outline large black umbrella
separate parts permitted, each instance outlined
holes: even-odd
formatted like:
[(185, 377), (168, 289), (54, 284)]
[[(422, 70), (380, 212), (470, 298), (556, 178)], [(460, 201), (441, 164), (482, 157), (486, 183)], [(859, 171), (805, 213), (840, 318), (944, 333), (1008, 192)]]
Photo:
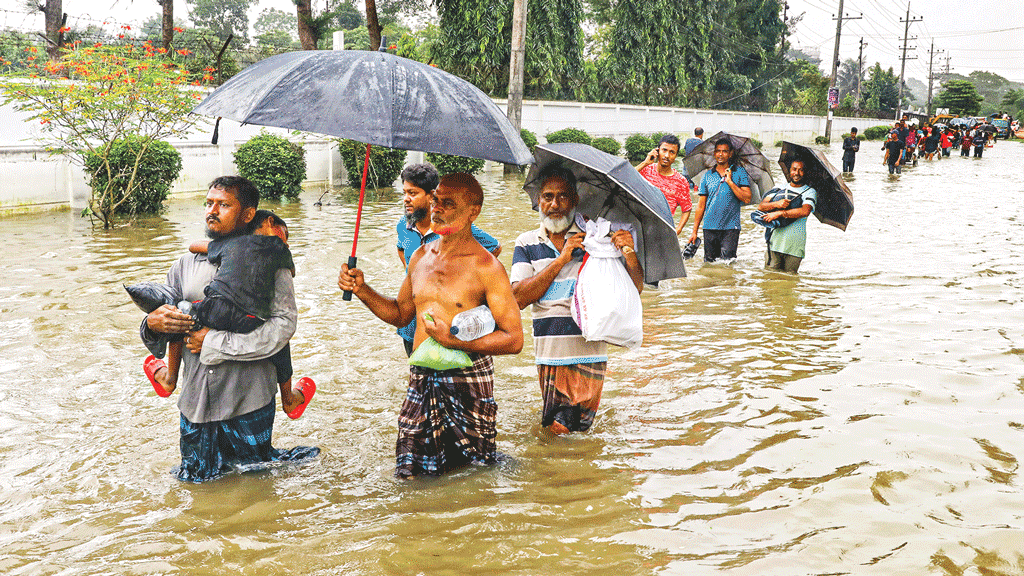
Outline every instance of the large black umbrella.
[(783, 142), (782, 150), (778, 162), (788, 180), (789, 166), (795, 160), (803, 160), (805, 174), (804, 183), (815, 189), (817, 193), (817, 200), (814, 214), (822, 223), (834, 226), (844, 231), (853, 215), (854, 209), (852, 193), (839, 172), (827, 159), (821, 151), (789, 142)]
[[(368, 144), (349, 266), (355, 268), (355, 256), (371, 145), (463, 156), (519, 165), (529, 164), (533, 158), (520, 136), (494, 102), (472, 84), (437, 68), (384, 52), (356, 51), (294, 51), (273, 56), (247, 67), (215, 90), (194, 109), (195, 113), (246, 123), (304, 131), (351, 139)], [(350, 300), (352, 295), (346, 291), (344, 299)]]
[(529, 170), (524, 188), (530, 195), (534, 210), (539, 210), (540, 175), (550, 168), (559, 167), (569, 170), (576, 176), (579, 199), (578, 212), (591, 219), (602, 217), (610, 221), (632, 224), (637, 233), (637, 252), (644, 271), (644, 282), (655, 285), (661, 280), (687, 276), (675, 231), (673, 217), (663, 193), (646, 180), (623, 158), (606, 153), (584, 144), (561, 143), (538, 145), (535, 150), (536, 161)]
[(766, 192), (774, 186), (774, 182), (770, 172), (770, 162), (754, 144), (750, 138), (735, 135), (724, 132), (720, 132), (705, 140), (682, 159), (687, 172), (698, 185), (705, 171), (715, 167), (714, 150), (719, 140), (726, 137), (732, 143), (734, 150), (733, 160), (745, 169), (750, 178), (752, 194), (751, 203), (755, 204), (760, 201), (761, 194)]

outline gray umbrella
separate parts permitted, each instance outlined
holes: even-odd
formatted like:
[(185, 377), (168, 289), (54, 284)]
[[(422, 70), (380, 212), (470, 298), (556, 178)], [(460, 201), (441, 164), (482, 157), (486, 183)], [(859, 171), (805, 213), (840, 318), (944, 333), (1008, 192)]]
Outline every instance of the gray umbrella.
[(519, 165), (532, 163), (532, 155), (504, 114), (491, 99), (470, 83), (435, 67), (383, 52), (346, 50), (342, 51), (296, 51), (276, 55), (249, 66), (207, 96), (193, 111), (198, 114), (231, 119), (243, 123), (277, 127), (340, 137), (391, 148), (448, 154)]
[(606, 153), (584, 144), (561, 143), (538, 145), (535, 150), (536, 162), (529, 170), (524, 188), (529, 194), (535, 210), (539, 209), (540, 176), (550, 168), (559, 167), (572, 171), (576, 178), (579, 198), (578, 212), (591, 219), (602, 217), (613, 222), (632, 223), (637, 233), (636, 253), (644, 269), (644, 282), (654, 285), (660, 280), (687, 276), (674, 227), (673, 217), (663, 193), (646, 180), (623, 158)]
[(723, 138), (728, 138), (732, 144), (734, 149), (733, 160), (745, 169), (750, 178), (752, 194), (751, 203), (755, 204), (759, 202), (762, 194), (774, 187), (774, 182), (769, 172), (771, 163), (752, 142), (749, 138), (723, 132), (719, 132), (704, 141), (693, 149), (683, 160), (687, 172), (698, 186), (705, 171), (713, 168), (716, 164), (714, 157), (714, 150), (718, 141)]
[[(346, 138), (367, 144), (351, 255), (348, 260), (348, 267), (356, 268), (356, 251), (371, 145), (484, 159), (518, 165), (527, 165), (534, 159), (518, 133), (491, 99), (470, 83), (437, 68), (384, 52), (385, 38), (381, 51), (297, 51), (276, 55), (247, 67), (211, 93), (192, 112), (252, 124), (277, 127)], [(351, 300), (352, 294), (346, 290), (342, 299)]]

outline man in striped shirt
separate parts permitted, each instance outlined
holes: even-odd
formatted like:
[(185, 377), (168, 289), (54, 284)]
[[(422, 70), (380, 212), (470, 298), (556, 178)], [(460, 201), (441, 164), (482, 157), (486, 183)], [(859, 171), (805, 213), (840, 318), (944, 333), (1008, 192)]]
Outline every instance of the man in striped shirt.
[[(584, 255), (582, 244), (585, 235), (575, 223), (575, 208), (579, 201), (572, 172), (556, 170), (543, 177), (538, 207), (543, 220), (540, 228), (523, 233), (516, 240), (510, 277), (513, 293), (521, 310), (532, 303), (533, 329), (536, 360), (543, 399), (542, 425), (557, 434), (589, 430), (601, 397), (607, 361), (607, 343), (586, 341), (570, 314), (570, 304)], [(642, 288), (643, 272), (635, 251), (632, 235), (625, 229), (612, 235), (612, 243), (623, 252), (626, 268), (639, 292)]]

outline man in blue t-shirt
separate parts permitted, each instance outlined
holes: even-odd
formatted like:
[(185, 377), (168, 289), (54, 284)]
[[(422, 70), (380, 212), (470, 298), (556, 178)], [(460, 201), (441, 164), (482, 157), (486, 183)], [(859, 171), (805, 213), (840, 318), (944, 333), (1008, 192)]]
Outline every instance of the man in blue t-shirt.
[(694, 227), (688, 242), (695, 243), (702, 221), (704, 225), (704, 261), (709, 262), (721, 259), (732, 259), (736, 257), (740, 228), (740, 206), (750, 202), (752, 197), (748, 175), (744, 168), (733, 163), (734, 146), (727, 136), (716, 141), (714, 153), (716, 166), (706, 171), (698, 189), (699, 202), (696, 210)]
[[(428, 163), (410, 165), (404, 168), (401, 174), (403, 185), (404, 216), (398, 220), (396, 228), (398, 254), (404, 268), (407, 268), (411, 257), (420, 246), (437, 240), (439, 236), (430, 229), (430, 206), (432, 193), (438, 186), (440, 178), (436, 168)], [(471, 225), (472, 235), (484, 248), (496, 257), (501, 253), (501, 247), (497, 240), (474, 225)], [(396, 331), (403, 339), (407, 355), (412, 354), (416, 323), (415, 318), (411, 323)]]

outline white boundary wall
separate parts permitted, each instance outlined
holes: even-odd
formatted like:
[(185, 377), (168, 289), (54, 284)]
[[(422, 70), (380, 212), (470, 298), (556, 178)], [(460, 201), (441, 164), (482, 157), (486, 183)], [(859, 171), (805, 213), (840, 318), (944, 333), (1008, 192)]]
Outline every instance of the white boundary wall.
[[(826, 118), (815, 116), (552, 101), (523, 101), (523, 127), (533, 131), (542, 142), (546, 134), (567, 127), (581, 128), (596, 137), (616, 137), (620, 142), (633, 133), (671, 132), (684, 139), (690, 136), (696, 126), (704, 127), (706, 137), (721, 131), (757, 138), (768, 147), (780, 139), (809, 143), (824, 132)], [(36, 143), (40, 133), (40, 126), (9, 106), (0, 107), (0, 213), (57, 209), (83, 209), (88, 203), (89, 191), (82, 169), (63, 157), (51, 156)], [(171, 144), (182, 154), (182, 170), (171, 191), (177, 195), (205, 193), (207, 183), (217, 176), (236, 173), (232, 154), (237, 147), (263, 130), (303, 143), (306, 150), (307, 185), (343, 185), (345, 176), (339, 153), (332, 139), (316, 137), (294, 138), (286, 130), (240, 125), (234, 121), (222, 120), (218, 145), (211, 145), (212, 124), (204, 125), (184, 140), (172, 140)], [(854, 125), (862, 131), (869, 126), (890, 123), (891, 119), (833, 118), (832, 134), (834, 143)], [(422, 161), (422, 154), (411, 151), (407, 158), (409, 163)], [(494, 100), (500, 108), (505, 109), (506, 100)]]

